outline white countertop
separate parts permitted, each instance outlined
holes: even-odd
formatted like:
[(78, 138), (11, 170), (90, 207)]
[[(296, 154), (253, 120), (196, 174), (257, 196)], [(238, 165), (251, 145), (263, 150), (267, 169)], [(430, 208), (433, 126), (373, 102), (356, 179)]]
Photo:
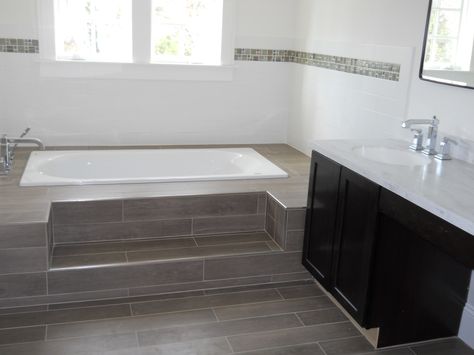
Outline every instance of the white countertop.
[[(355, 149), (362, 146), (377, 146), (400, 149), (408, 149), (409, 143), (395, 140), (329, 140), (314, 142), (313, 149), (344, 166), (417, 205), (463, 230), (473, 235), (474, 231), (474, 165), (457, 160), (440, 161), (430, 157), (431, 162), (423, 166), (412, 166), (394, 165), (372, 161), (364, 158), (357, 154)], [(414, 151), (413, 154), (422, 154)]]

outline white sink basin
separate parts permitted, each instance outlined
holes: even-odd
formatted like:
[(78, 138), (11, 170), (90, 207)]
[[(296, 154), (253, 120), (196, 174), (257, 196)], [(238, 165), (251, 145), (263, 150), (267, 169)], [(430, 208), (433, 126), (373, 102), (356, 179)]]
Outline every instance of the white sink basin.
[(416, 152), (409, 150), (403, 150), (392, 148), (373, 146), (361, 146), (352, 149), (355, 153), (365, 159), (384, 164), (410, 167), (419, 166), (423, 166), (428, 164), (432, 161), (420, 152)]

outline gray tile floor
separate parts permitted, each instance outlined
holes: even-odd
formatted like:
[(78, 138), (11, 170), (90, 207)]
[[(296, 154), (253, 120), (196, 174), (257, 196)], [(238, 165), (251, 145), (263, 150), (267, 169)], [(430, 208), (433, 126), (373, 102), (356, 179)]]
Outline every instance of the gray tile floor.
[(57, 305), (48, 309), (40, 307), (12, 310), (17, 313), (0, 314), (0, 355), (52, 355), (83, 354), (96, 355), (159, 354), (182, 355), (201, 354), (205, 355), (230, 354), (255, 354), (264, 355), (289, 354), (310, 355), (376, 354), (395, 355), (468, 355), (474, 352), (456, 338), (394, 349), (375, 351), (356, 329), (315, 284), (283, 283), (277, 286), (261, 285), (241, 288), (201, 291), (177, 295), (138, 297), (120, 300)]

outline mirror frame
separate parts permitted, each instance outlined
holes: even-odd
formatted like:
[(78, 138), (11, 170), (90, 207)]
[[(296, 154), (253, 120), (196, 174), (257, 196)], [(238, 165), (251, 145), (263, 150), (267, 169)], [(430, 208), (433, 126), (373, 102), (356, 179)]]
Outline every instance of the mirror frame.
[(459, 85), (451, 83), (423, 78), (423, 73), (425, 57), (426, 46), (428, 38), (429, 27), (431, 15), (433, 0), (429, 0), (426, 23), (425, 26), (425, 30), (422, 50), (421, 57), (421, 61), (419, 73), (419, 77), (421, 80), (438, 84), (445, 85), (453, 87), (468, 89), (474, 89), (474, 86), (463, 85)]

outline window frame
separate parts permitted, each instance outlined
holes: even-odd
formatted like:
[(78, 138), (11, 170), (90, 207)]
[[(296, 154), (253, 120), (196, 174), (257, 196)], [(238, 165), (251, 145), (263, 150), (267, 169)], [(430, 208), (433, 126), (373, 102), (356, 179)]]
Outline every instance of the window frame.
[[(159, 80), (228, 81), (233, 80), (234, 62), (234, 55), (236, 0), (223, 0), (223, 5), (221, 55), (221, 63), (216, 65), (198, 64), (183, 64), (152, 62), (151, 57), (151, 10), (152, 0), (132, 0), (132, 34), (133, 62), (104, 62), (65, 60), (56, 59), (54, 0), (37, 0), (39, 40), (41, 45), (40, 56), (41, 67), (40, 74), (46, 77), (73, 78), (120, 79)], [(142, 20), (147, 17), (149, 21)]]

